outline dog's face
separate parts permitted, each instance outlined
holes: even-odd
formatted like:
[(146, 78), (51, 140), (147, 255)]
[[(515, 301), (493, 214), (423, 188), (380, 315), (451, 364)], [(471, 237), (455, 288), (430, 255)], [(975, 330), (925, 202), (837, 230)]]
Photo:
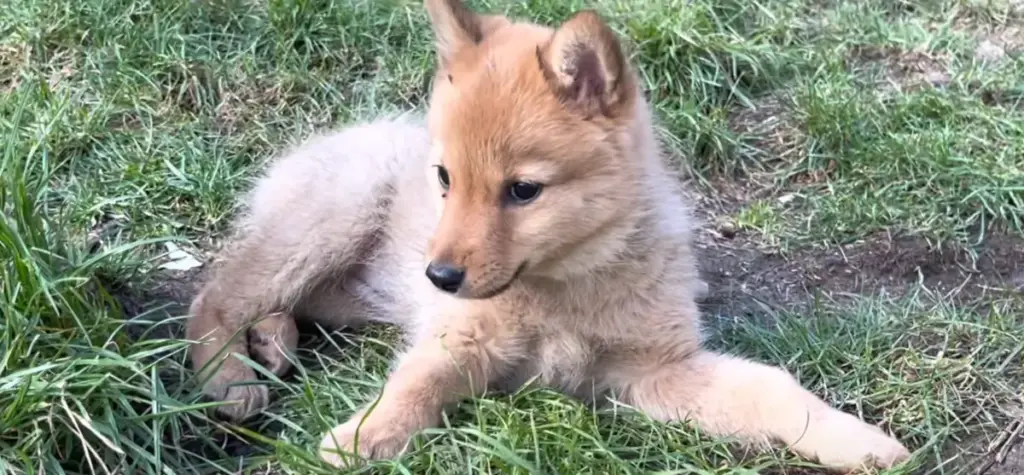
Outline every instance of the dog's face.
[(520, 276), (554, 277), (587, 270), (587, 258), (574, 251), (602, 234), (609, 224), (629, 213), (640, 182), (631, 152), (631, 130), (638, 90), (615, 35), (595, 13), (582, 11), (555, 29), (524, 23), (514, 23), (505, 17), (475, 14), (457, 0), (426, 0), (436, 38), (439, 63), (433, 86), (428, 122), (434, 146), (430, 174), (441, 216), (427, 253), (427, 276), (442, 290), (463, 298), (486, 298), (499, 294)]

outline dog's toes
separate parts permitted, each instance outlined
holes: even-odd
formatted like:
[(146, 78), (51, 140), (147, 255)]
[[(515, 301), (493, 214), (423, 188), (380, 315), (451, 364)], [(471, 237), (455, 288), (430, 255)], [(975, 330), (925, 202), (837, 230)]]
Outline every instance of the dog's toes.
[[(346, 422), (336, 427), (323, 437), (320, 447), (320, 456), (326, 462), (338, 468), (351, 468), (368, 461), (392, 458), (399, 456), (405, 451), (410, 440), (414, 433), (409, 427), (416, 427), (408, 413), (371, 414), (363, 421), (363, 410), (356, 413)], [(376, 410), (387, 411), (380, 408)]]
[(223, 391), (223, 397), (217, 400), (227, 403), (216, 408), (217, 414), (233, 422), (242, 422), (263, 410), (269, 403), (269, 388), (263, 384), (251, 384), (242, 386), (235, 386), (227, 388)]
[(259, 383), (255, 371), (238, 360), (233, 358), (228, 358), (211, 379), (203, 385), (203, 393), (212, 400), (227, 403), (216, 408), (215, 413), (233, 422), (240, 422), (265, 408), (269, 403), (269, 390), (267, 386)]
[(281, 312), (269, 315), (253, 326), (248, 333), (250, 355), (275, 375), (282, 376), (288, 372), (292, 365), (287, 356), (294, 351), (298, 343), (298, 331), (293, 317), (289, 314)]
[(875, 426), (866, 423), (850, 415), (836, 411), (829, 416), (828, 430), (820, 434), (812, 441), (808, 440), (803, 445), (823, 464), (845, 470), (855, 470), (867, 467), (890, 468), (909, 459), (910, 453), (904, 445)]

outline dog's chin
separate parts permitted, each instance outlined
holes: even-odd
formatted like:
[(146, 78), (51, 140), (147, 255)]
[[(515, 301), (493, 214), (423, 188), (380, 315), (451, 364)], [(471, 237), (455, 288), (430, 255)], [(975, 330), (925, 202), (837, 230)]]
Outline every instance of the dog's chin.
[(486, 286), (477, 288), (469, 288), (465, 287), (459, 290), (455, 295), (457, 298), (469, 300), (485, 300), (499, 296), (507, 291), (519, 278), (526, 266), (524, 261), (516, 270), (511, 277), (501, 283), (496, 285), (492, 283)]

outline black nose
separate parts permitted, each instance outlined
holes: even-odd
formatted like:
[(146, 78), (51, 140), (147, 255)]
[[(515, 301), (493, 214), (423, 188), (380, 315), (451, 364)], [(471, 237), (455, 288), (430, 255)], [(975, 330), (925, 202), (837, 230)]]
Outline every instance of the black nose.
[(465, 277), (465, 270), (446, 264), (440, 264), (432, 262), (427, 266), (426, 275), (437, 288), (448, 293), (455, 293), (459, 289), (463, 282)]

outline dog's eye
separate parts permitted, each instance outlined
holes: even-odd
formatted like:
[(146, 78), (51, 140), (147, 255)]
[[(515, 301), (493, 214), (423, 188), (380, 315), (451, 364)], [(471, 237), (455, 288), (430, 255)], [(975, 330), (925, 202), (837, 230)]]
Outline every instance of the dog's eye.
[(449, 174), (446, 168), (442, 166), (437, 166), (437, 173), (439, 182), (444, 190), (447, 191), (450, 186), (450, 179)]
[(540, 184), (525, 182), (515, 182), (509, 188), (509, 197), (515, 202), (519, 204), (525, 204), (530, 202), (536, 198), (540, 194), (542, 187)]

